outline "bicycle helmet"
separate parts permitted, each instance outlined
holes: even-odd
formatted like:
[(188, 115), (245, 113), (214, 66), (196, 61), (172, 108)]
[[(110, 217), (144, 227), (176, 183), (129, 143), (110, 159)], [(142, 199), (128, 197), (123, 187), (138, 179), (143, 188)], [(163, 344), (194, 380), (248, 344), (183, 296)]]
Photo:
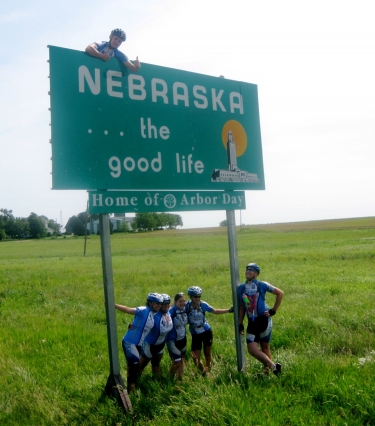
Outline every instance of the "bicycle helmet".
[(200, 296), (202, 293), (203, 292), (201, 288), (197, 286), (192, 286), (188, 288), (188, 295), (193, 296)]
[(260, 274), (260, 270), (261, 271), (259, 266), (255, 263), (249, 263), (246, 267), (246, 271), (249, 268), (251, 268), (255, 270), (258, 274)]
[(147, 297), (147, 302), (156, 303), (163, 303), (163, 298), (160, 294), (156, 293), (149, 293)]
[(171, 300), (170, 296), (167, 294), (161, 294), (161, 295), (163, 299), (162, 305), (163, 303), (163, 305), (170, 304)]
[(114, 35), (118, 37), (124, 42), (126, 39), (126, 35), (124, 31), (118, 28), (115, 29), (111, 31), (111, 35)]

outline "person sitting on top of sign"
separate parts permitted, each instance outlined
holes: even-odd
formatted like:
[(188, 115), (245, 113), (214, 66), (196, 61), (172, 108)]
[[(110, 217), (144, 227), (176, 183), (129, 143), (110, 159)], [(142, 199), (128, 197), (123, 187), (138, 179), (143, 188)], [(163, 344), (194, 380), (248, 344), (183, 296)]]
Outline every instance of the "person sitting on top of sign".
[(127, 69), (133, 72), (137, 72), (141, 67), (140, 63), (137, 57), (133, 64), (125, 54), (118, 50), (120, 46), (126, 39), (126, 35), (124, 31), (118, 28), (111, 31), (109, 38), (109, 42), (104, 42), (104, 41), (100, 43), (96, 42), (90, 44), (86, 47), (85, 52), (94, 57), (107, 61), (112, 57), (118, 58), (124, 65)]

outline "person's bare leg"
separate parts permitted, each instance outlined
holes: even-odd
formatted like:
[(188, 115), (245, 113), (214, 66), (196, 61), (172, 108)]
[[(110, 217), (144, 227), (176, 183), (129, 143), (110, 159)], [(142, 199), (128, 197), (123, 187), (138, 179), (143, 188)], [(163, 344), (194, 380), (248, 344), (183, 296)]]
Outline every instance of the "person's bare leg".
[(183, 373), (184, 369), (184, 362), (182, 359), (181, 362), (177, 371), (177, 378), (178, 380), (182, 380)]
[[(268, 342), (260, 342), (261, 349), (263, 353), (265, 353), (267, 357), (271, 360), (272, 360), (272, 358), (270, 350), (270, 346)], [(268, 364), (264, 364), (264, 374), (268, 374), (269, 373), (269, 369)]]
[(140, 357), (139, 370), (139, 375), (140, 377), (143, 371), (146, 367), (150, 361), (151, 360), (142, 356)]
[(274, 364), (270, 358), (262, 351), (258, 348), (258, 343), (254, 342), (250, 343), (248, 343), (248, 351), (252, 356), (265, 365), (272, 369), (274, 368)]
[(179, 363), (175, 361), (172, 361), (172, 364), (169, 371), (170, 374), (173, 378), (176, 375), (179, 367)]
[(201, 361), (200, 362), (201, 350), (195, 350), (191, 352), (192, 357), (195, 363), (198, 367), (200, 370), (204, 371), (204, 367)]
[(212, 348), (211, 346), (207, 346), (205, 347), (204, 348), (204, 353), (206, 365), (207, 372), (211, 370), (212, 362)]

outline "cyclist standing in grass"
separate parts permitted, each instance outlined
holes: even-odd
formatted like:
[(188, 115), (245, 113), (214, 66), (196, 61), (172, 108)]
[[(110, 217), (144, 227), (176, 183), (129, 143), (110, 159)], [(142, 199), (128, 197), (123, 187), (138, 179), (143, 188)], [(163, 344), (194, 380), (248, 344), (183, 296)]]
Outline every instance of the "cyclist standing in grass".
[(163, 299), (161, 295), (156, 293), (148, 293), (146, 306), (132, 308), (122, 305), (115, 304), (115, 308), (125, 313), (130, 314), (135, 316), (133, 322), (129, 325), (128, 330), (122, 340), (122, 345), (127, 363), (127, 387), (128, 393), (134, 391), (140, 372), (140, 355), (144, 339), (154, 325), (154, 317), (160, 309)]
[[(215, 314), (215, 315), (229, 313), (233, 313), (233, 307), (228, 309), (215, 309), (205, 302), (201, 301), (202, 289), (196, 285), (188, 288), (188, 294), (191, 300), (187, 301), (185, 308), (188, 319), (189, 329), (192, 336), (192, 356), (197, 366), (202, 370), (204, 374), (210, 370), (212, 365), (212, 348), (213, 334), (210, 326), (206, 320), (205, 313), (208, 312)], [(201, 355), (202, 345), (203, 345), (206, 366), (204, 367), (200, 360)]]
[[(246, 339), (249, 354), (264, 364), (264, 373), (268, 374), (270, 368), (278, 377), (281, 373), (281, 364), (271, 362), (270, 342), (272, 329), (272, 321), (271, 317), (275, 314), (281, 303), (283, 296), (283, 291), (272, 285), (266, 282), (259, 281), (256, 279), (260, 272), (259, 266), (254, 263), (249, 263), (246, 267), (246, 282), (238, 287), (238, 295), (240, 300), (239, 315), (239, 333), (244, 334), (243, 320), (246, 312), (248, 320)], [(276, 299), (273, 308), (269, 309), (266, 303), (266, 291), (276, 295)]]
[(166, 338), (166, 342), (169, 354), (172, 361), (172, 365), (169, 372), (173, 378), (177, 373), (177, 379), (181, 381), (184, 367), (184, 359), (186, 352), (187, 339), (186, 338), (186, 333), (187, 315), (185, 311), (185, 298), (184, 293), (177, 293), (174, 298), (174, 304), (169, 311), (173, 322), (173, 329), (168, 334)]
[(160, 376), (160, 363), (164, 352), (165, 340), (167, 335), (173, 328), (173, 322), (169, 312), (171, 297), (166, 294), (161, 294), (162, 300), (160, 310), (154, 317), (154, 325), (145, 338), (144, 344), (140, 360), (140, 375), (151, 360), (152, 374), (156, 376)]

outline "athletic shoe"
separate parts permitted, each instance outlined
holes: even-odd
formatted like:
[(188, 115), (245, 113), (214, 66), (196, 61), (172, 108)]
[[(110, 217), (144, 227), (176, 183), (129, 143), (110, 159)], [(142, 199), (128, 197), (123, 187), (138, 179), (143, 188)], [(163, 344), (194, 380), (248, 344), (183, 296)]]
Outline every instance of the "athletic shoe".
[(274, 368), (273, 372), (276, 376), (280, 376), (281, 372), (282, 365), (278, 363), (275, 364), (275, 370)]

